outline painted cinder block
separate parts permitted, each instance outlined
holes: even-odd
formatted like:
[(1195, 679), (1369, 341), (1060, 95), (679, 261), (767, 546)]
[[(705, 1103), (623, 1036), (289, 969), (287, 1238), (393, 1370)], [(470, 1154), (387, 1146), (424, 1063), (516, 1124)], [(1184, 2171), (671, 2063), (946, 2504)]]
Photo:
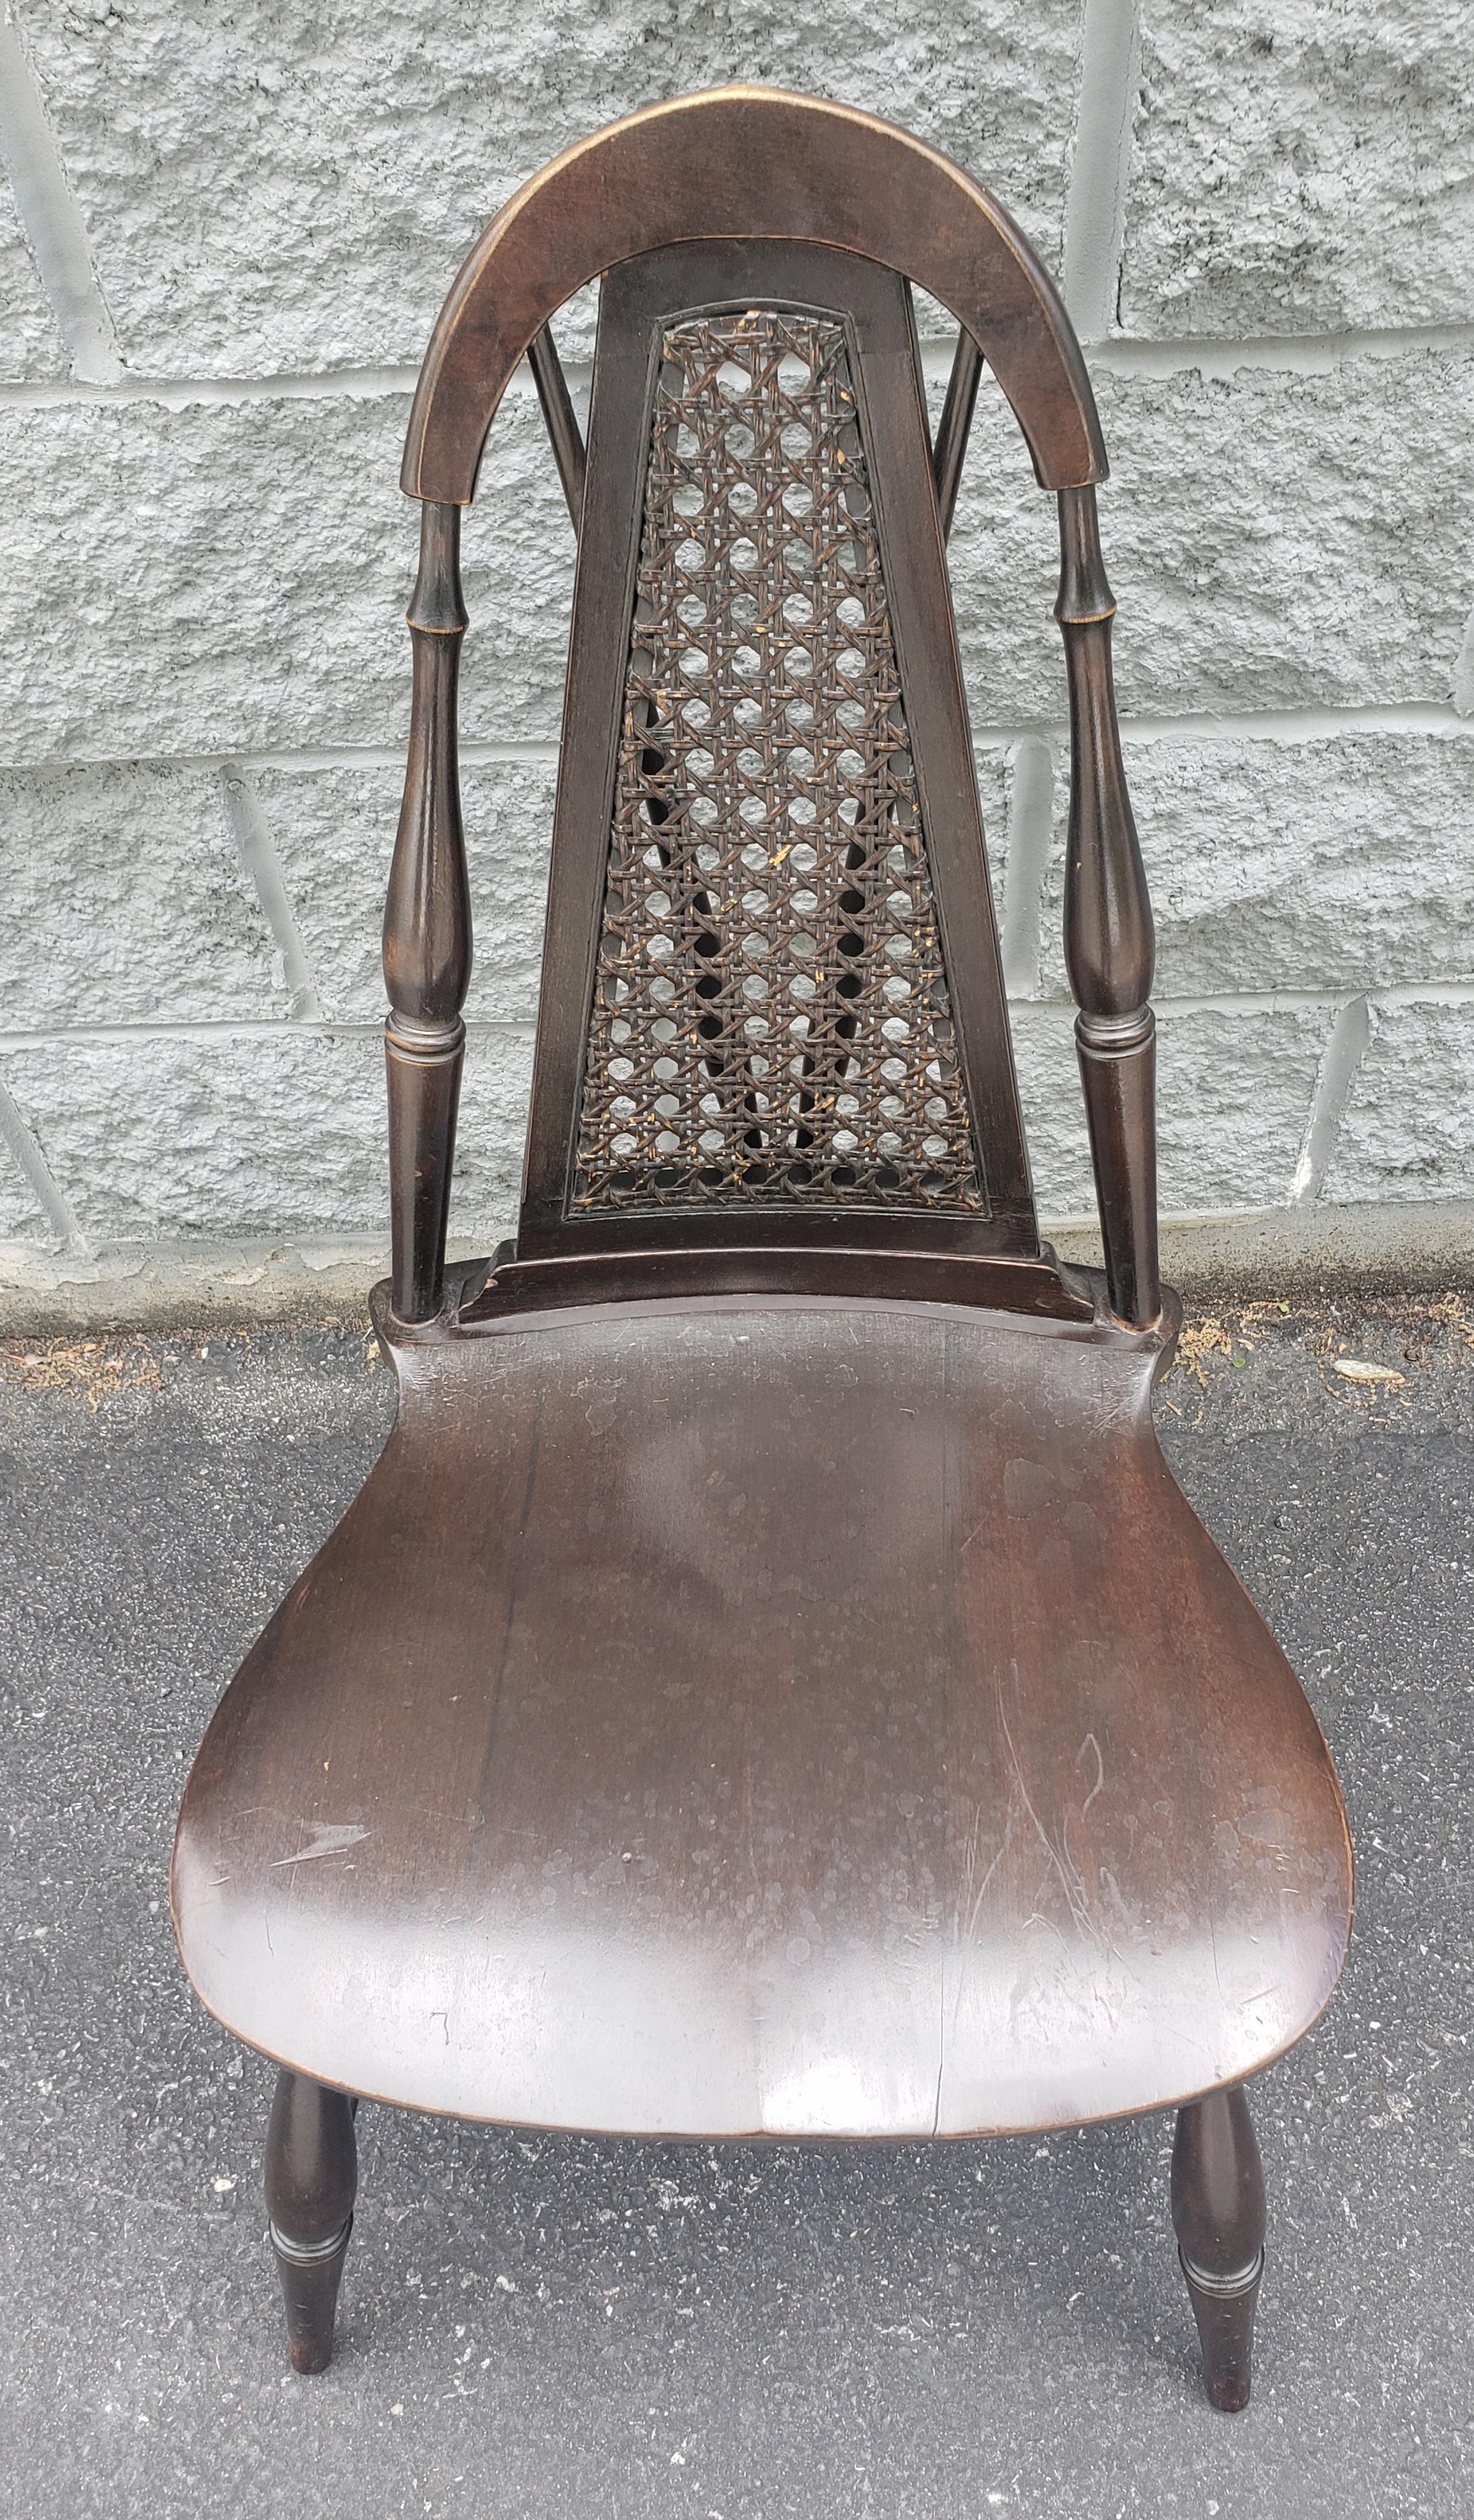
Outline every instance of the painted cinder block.
[(281, 1017), (288, 1010), (281, 960), (231, 833), (220, 773), (200, 767), (112, 763), (0, 775), (0, 886), (7, 909), (0, 924), (0, 1031), (66, 1029), (118, 1023)]
[[(1157, 989), (1164, 997), (1275, 991), (1366, 991), (1425, 980), (1474, 978), (1474, 732), (1464, 735), (1348, 733), (1303, 740), (1170, 737), (1125, 743), (1127, 772), (1151, 890), (1157, 936)], [(1062, 750), (1057, 763), (1051, 858), (1043, 917), (1043, 983), (1046, 995), (1066, 994), (1061, 922), (1068, 763)]]
[(0, 1053), (0, 1074), (89, 1241), (270, 1234), (353, 1232), (380, 1221), (366, 1196), (379, 1119), (380, 1056), (373, 1037), (325, 1033), (283, 1026), (257, 1032), (142, 1034), (59, 1039)]
[(937, 19), (874, 9), (861, 0), (714, 0), (694, 9), (643, 0), (593, 10), (569, 0), (537, 0), (490, 14), (471, 0), (388, 0), (371, 12), (338, 6), (324, 17), (276, 0), (248, 0), (225, 13), (143, 0), (100, 17), (20, 1), (22, 34), (88, 232), (126, 365), (149, 376), (254, 376), (419, 361), (430, 322), (467, 249), (514, 186), (558, 151), (634, 107), (736, 78), (789, 87), (880, 111), (963, 159), (1014, 208), (1047, 257), (1057, 254), (1079, 28), (1076, 0), (975, 0)]
[[(1167, 1010), (1160, 1012), (1158, 1027), (1159, 1168), (1163, 1211), (1188, 1214), (1263, 1208), (1287, 1201), (1308, 1125), (1316, 1080), (1331, 1023), (1322, 1010)], [(1094, 1215), (1094, 1203), (1070, 1009), (1039, 1005), (1012, 1010), (1013, 1036), (1037, 1204), (1045, 1219)]]
[(1469, 112), (1469, 69), (1474, 24), (1467, 7), (1426, 0), (1391, 9), (1368, 0), (1141, 0), (1139, 92), (1128, 187), (1119, 323), (1133, 335), (1315, 334), (1468, 321), (1474, 314), (1474, 121)]
[[(1350, 358), (1322, 374), (1243, 367), (1225, 377), (1190, 367), (1161, 378), (1097, 371), (1095, 383), (1113, 473), (1099, 500), (1106, 564), (1119, 605), (1115, 660), (1122, 710), (1164, 715), (1430, 701), (1448, 705), (1474, 595), (1474, 352), (1454, 349)], [(961, 641), (976, 724), (1063, 716), (1064, 676), (1051, 615), (1058, 562), (1052, 502), (1034, 485), (1018, 432), (1000, 395), (982, 396), (950, 553)]]
[[(405, 402), (396, 396), (259, 399), (172, 410), (151, 401), (0, 415), (0, 449), (18, 526), (0, 554), (0, 680), (6, 758), (24, 762), (397, 742), (406, 726), (403, 611), (414, 563), (413, 516), (395, 486)], [(1474, 356), (1451, 352), (1350, 362), (1332, 378), (1241, 371), (1230, 380), (1107, 378), (1102, 400), (1119, 472), (1102, 499), (1107, 559), (1121, 604), (1117, 661), (1123, 707), (1156, 713), (1449, 698), (1473, 588), (1449, 554), (1474, 548), (1474, 479), (1459, 454), (1474, 429)], [(530, 394), (517, 393), (501, 415), (467, 535), (466, 735), (535, 742), (556, 738), (571, 580), (572, 541)], [(1015, 430), (989, 407), (952, 547), (964, 656), (978, 724), (1059, 718), (1064, 684), (1051, 609), (1055, 571), (1052, 504), (1032, 483)]]
[[(416, 567), (419, 509), (396, 484), (408, 400), (399, 394), (191, 402), (179, 410), (152, 400), (0, 413), (0, 458), (15, 526), (0, 549), (0, 757), (18, 761), (216, 753), (305, 744), (381, 743), (402, 739), (408, 716), (408, 641), (402, 621)], [(531, 391), (510, 395), (496, 430), (495, 457), (467, 534), (467, 735), (556, 736), (571, 585), (572, 538)]]
[(61, 336), (47, 304), (8, 183), (0, 175), (0, 382), (42, 382), (65, 378), (68, 372)]
[(1352, 1083), (1334, 1152), (1325, 1177), (1323, 1196), (1332, 1203), (1474, 1196), (1474, 998), (1448, 1000), (1430, 994), (1372, 1004), (1370, 1038)]
[[(289, 770), (264, 766), (251, 774), (251, 785), (267, 819), (323, 1014), (331, 1019), (380, 1020), (386, 1006), (380, 957), (380, 930), (404, 777), (393, 763)], [(473, 922), (473, 970), (465, 1011), (469, 1021), (528, 1023), (535, 1018), (556, 771), (552, 764), (510, 761), (464, 764), (462, 789)]]
[[(59, 1039), (0, 1051), (0, 1076), (88, 1239), (97, 1242), (173, 1238), (333, 1237), (382, 1231), (386, 1214), (383, 1056), (379, 1030), (280, 1025), (269, 1029)], [(521, 1031), (482, 1027), (470, 1036), (456, 1183), (455, 1231), (504, 1230), (514, 1211), (530, 1062), (530, 1038)]]
[(44, 1212), (31, 1184), (13, 1157), (8, 1147), (0, 1143), (0, 1241), (13, 1240), (35, 1247), (56, 1247), (59, 1238), (51, 1221)]

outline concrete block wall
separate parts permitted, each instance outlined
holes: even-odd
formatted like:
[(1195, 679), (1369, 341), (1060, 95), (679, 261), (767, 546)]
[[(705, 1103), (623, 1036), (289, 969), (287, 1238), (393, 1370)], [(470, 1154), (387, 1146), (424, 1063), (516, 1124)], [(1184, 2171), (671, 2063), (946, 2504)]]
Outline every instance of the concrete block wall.
[[(514, 185), (558, 148), (642, 101), (741, 75), (880, 108), (956, 155), (1007, 201), (1056, 271), (1089, 349), (1114, 470), (1102, 502), (1127, 747), (1160, 927), (1163, 1203), (1171, 1214), (1417, 1207), (1474, 1192), (1474, 9), (1449, 0), (955, 0), (878, 13), (856, 0), (12, 0), (0, 32), (0, 466), (8, 526), (0, 544), (0, 1238), (59, 1267), (117, 1245), (382, 1242), (384, 1226), (378, 922), (405, 737), (414, 516), (395, 483), (414, 365), (461, 254)], [(521, 1145), (572, 544), (527, 383), (500, 417), (468, 540), (467, 807), (478, 929), (456, 1229), (472, 1240), (509, 1224)], [(1003, 405), (985, 390), (952, 552), (1038, 1192), (1047, 1216), (1080, 1216), (1091, 1200), (1058, 935), (1065, 765), (1052, 518)], [(577, 390), (586, 389), (590, 315), (576, 306), (561, 329)], [(951, 350), (941, 318), (926, 316), (928, 380), (939, 397)]]

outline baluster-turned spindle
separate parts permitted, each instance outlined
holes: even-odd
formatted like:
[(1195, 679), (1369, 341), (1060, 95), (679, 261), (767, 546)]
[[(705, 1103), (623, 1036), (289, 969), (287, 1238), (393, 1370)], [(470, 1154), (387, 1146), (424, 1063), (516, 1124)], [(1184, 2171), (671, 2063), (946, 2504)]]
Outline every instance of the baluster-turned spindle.
[(1115, 608), (1100, 551), (1094, 489), (1085, 486), (1059, 492), (1061, 577), (1055, 614), (1064, 638), (1070, 694), (1072, 763), (1064, 915), (1066, 964), (1078, 1010), (1076, 1032), (1102, 1234), (1109, 1304), (1119, 1319), (1140, 1327), (1153, 1323), (1161, 1309), (1156, 1206), (1154, 1019), (1149, 1001), (1155, 939), (1146, 883), (1124, 775), (1112, 679), (1111, 626)]
[(408, 616), (414, 651), (412, 721), (405, 791), (387, 895), (383, 930), (383, 968), (391, 1010), (385, 1026), (389, 1110), (393, 1313), (407, 1323), (432, 1319), (441, 1305), (449, 1192), (465, 1037), (461, 1013), (471, 970), (471, 930), (458, 778), (456, 717), (460, 651), (467, 623), (459, 573), (460, 508), (427, 502), (423, 509), (421, 566)]

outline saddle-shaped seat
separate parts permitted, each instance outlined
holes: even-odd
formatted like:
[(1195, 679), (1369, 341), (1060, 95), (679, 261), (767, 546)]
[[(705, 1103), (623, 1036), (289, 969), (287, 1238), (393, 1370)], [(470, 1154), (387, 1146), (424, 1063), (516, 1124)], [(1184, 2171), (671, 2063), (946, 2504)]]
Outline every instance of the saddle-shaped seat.
[(390, 2101), (521, 2123), (665, 2134), (973, 2136), (1162, 2106), (1258, 2069), (1309, 2027), (1333, 1985), (1347, 1939), (1347, 1843), (1332, 1768), (1303, 1693), (1264, 1623), (1171, 1479), (1149, 1420), (1157, 1338), (955, 1308), (731, 1297), (561, 1317), (399, 1352), (401, 1417), (380, 1462), (235, 1681), (202, 1745), (182, 1817), (175, 1892), (185, 1962), (202, 1999), (239, 2036), (301, 2073)]

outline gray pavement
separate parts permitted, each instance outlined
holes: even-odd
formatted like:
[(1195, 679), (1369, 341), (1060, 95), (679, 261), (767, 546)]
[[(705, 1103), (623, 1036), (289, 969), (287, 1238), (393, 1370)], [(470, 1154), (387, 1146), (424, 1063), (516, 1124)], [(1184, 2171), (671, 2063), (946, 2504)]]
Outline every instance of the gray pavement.
[[(1202, 2520), (1449, 2520), (1474, 2509), (1469, 2272), (1474, 2220), (1469, 1815), (1474, 1310), (1345, 1301), (1196, 1334), (1198, 1372), (1175, 1372), (1158, 1412), (1180, 1477), (1281, 1635), (1335, 1746), (1358, 1839), (1361, 1902), (1352, 1962), (1322, 2025), (1256, 2089), (1273, 2215), (1256, 2404), (1239, 2419), (1205, 2405), (1166, 2217), (1170, 2121), (1149, 2119), (1054, 2138), (935, 2147), (686, 2146), (477, 2130), (366, 2107), (360, 2116), (361, 2194), (334, 2369), (312, 2382), (286, 2374), (258, 2184), (270, 2070), (201, 2016), (177, 1971), (163, 1897), (169, 1830), (188, 1757), (234, 1663), (371, 1463), (391, 1400), (358, 1327), (49, 1346), (0, 1351), (7, 1776), (0, 2136), (0, 2512), (43, 2520), (516, 2514), (516, 2520), (810, 2520), (1204, 2515)], [(1342, 1349), (1406, 1377), (1361, 1384), (1331, 1370)]]

